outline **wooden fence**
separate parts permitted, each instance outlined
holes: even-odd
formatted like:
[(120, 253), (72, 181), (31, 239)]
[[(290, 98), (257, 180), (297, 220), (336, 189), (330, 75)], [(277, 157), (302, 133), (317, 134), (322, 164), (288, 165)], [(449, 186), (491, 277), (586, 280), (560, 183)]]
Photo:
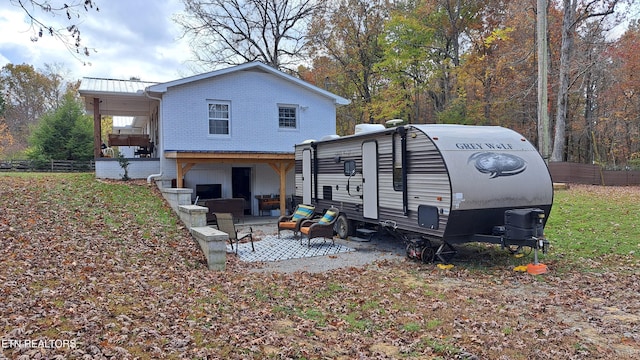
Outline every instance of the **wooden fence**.
[(95, 163), (93, 160), (87, 161), (59, 160), (0, 160), (0, 172), (20, 171), (29, 172), (91, 172), (95, 171)]
[(549, 168), (553, 182), (557, 182), (587, 184), (613, 186), (621, 186), (640, 185), (640, 171), (628, 170), (606, 170), (602, 167), (598, 165), (560, 162), (549, 163)]
[[(619, 186), (640, 185), (640, 171), (624, 170), (606, 170), (598, 165), (585, 164), (562, 162), (549, 163), (549, 169), (553, 181), (557, 182), (587, 184), (613, 186)], [(91, 172), (95, 171), (95, 161), (81, 161), (59, 160), (42, 161), (34, 160), (0, 160), (0, 172), (19, 171), (30, 172)]]

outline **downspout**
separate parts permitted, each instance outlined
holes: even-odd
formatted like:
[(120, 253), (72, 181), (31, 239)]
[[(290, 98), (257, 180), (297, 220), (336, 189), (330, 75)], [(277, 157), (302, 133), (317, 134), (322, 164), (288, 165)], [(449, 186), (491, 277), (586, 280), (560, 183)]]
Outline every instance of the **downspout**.
[[(158, 119), (159, 135), (160, 139), (158, 140), (164, 141), (163, 133), (162, 114), (162, 98), (154, 97), (148, 94), (147, 89), (144, 90), (144, 95), (148, 98), (153, 100), (157, 100), (159, 103), (158, 110)], [(159, 177), (163, 176), (163, 158), (161, 154), (160, 147), (158, 147), (158, 151), (160, 160), (160, 172), (156, 174), (152, 174), (147, 177), (147, 183), (151, 183), (152, 180)], [(164, 146), (164, 143), (161, 144)]]

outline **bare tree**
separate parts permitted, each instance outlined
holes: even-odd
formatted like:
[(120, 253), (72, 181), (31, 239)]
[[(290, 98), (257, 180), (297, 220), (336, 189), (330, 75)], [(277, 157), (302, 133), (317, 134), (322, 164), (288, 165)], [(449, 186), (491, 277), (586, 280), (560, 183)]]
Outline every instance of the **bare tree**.
[(547, 105), (548, 93), (547, 85), (548, 77), (548, 55), (547, 32), (547, 22), (548, 4), (547, 0), (537, 0), (536, 11), (536, 31), (538, 63), (538, 110), (537, 108), (538, 120), (537, 130), (538, 136), (538, 150), (546, 162), (549, 160), (550, 146), (549, 117)]
[[(83, 56), (89, 56), (90, 52), (90, 48), (82, 45), (81, 33), (79, 25), (82, 11), (87, 12), (95, 10), (97, 12), (100, 10), (94, 0), (73, 0), (69, 1), (35, 0), (10, 0), (11, 4), (21, 8), (27, 16), (27, 21), (33, 34), (30, 41), (36, 42), (42, 37), (47, 35), (55, 38), (65, 45), (71, 54), (79, 60)], [(51, 19), (61, 16), (66, 17), (66, 25), (58, 25), (56, 21)]]
[(556, 114), (555, 133), (553, 143), (553, 148), (550, 161), (558, 162), (564, 160), (565, 149), (566, 145), (566, 125), (569, 94), (571, 82), (570, 81), (572, 56), (574, 52), (574, 43), (575, 33), (580, 25), (588, 19), (597, 19), (600, 21), (607, 16), (614, 13), (616, 5), (624, 1), (622, 0), (563, 0), (563, 8), (564, 14), (562, 28), (562, 38), (560, 54), (559, 76), (558, 95), (556, 109)]
[(176, 22), (183, 27), (184, 35), (193, 38), (191, 47), (198, 63), (210, 68), (222, 65), (234, 65), (254, 61), (260, 61), (280, 70), (298, 62), (303, 55), (307, 41), (306, 32), (307, 23), (316, 11), (322, 9), (323, 0), (215, 0), (211, 1), (197, 0), (183, 0), (185, 7), (185, 14), (177, 17)]

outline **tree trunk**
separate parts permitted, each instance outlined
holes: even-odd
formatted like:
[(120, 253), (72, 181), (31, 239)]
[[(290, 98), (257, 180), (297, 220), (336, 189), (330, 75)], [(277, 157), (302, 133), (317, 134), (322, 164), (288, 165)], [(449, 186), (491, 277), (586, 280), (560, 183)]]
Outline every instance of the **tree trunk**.
[(564, 12), (562, 31), (561, 53), (559, 71), (559, 82), (556, 112), (555, 134), (553, 144), (553, 148), (551, 156), (551, 161), (563, 161), (565, 149), (565, 133), (568, 103), (570, 66), (574, 42), (574, 29), (575, 15), (577, 4), (577, 0), (563, 0)]
[(538, 83), (538, 150), (545, 161), (548, 161), (550, 148), (550, 140), (548, 107), (548, 90), (547, 92), (548, 62), (547, 33), (547, 0), (537, 0), (537, 29)]

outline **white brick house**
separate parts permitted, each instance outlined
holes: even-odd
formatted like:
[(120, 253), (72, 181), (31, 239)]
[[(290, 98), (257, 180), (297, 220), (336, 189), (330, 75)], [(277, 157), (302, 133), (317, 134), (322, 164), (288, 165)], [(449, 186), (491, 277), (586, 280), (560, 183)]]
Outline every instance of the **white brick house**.
[[(336, 107), (348, 104), (348, 100), (258, 62), (254, 62), (164, 83), (151, 83), (134, 80), (120, 80), (87, 78), (83, 79), (79, 91), (85, 99), (86, 109), (94, 115), (94, 137), (96, 161), (96, 176), (100, 178), (121, 178), (123, 170), (115, 159), (101, 157), (100, 145), (104, 142), (110, 147), (117, 146), (123, 154), (130, 156), (129, 175), (133, 177), (160, 180), (167, 186), (173, 182), (174, 186), (194, 189), (193, 199), (201, 192), (215, 191), (221, 198), (244, 197), (248, 200), (246, 211), (258, 216), (257, 195), (281, 194), (280, 209), (285, 210), (285, 195), (294, 193), (294, 145), (308, 139), (317, 139), (336, 132)], [(101, 138), (100, 120), (103, 115), (130, 116), (133, 122), (123, 127), (113, 126), (109, 140)], [(146, 152), (139, 149), (146, 146)]]

